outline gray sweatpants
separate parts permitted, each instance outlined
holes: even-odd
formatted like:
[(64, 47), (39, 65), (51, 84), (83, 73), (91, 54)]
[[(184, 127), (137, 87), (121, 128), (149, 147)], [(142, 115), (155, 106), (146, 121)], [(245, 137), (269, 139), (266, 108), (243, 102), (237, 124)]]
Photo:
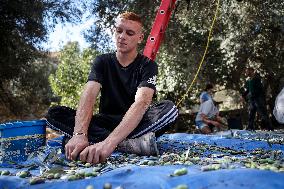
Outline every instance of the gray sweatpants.
[[(139, 137), (149, 132), (154, 132), (157, 137), (161, 135), (174, 123), (178, 116), (178, 110), (174, 103), (168, 100), (165, 100), (154, 104), (149, 107), (138, 126), (129, 134), (128, 138), (134, 138)], [(72, 137), (75, 124), (75, 120), (76, 110), (63, 106), (56, 106), (50, 108), (46, 117), (48, 126), (55, 130), (60, 132), (70, 139)], [(89, 142), (94, 143), (100, 142), (104, 140), (116, 127), (121, 121), (124, 115), (113, 115), (97, 114), (92, 117), (89, 127), (88, 134)]]

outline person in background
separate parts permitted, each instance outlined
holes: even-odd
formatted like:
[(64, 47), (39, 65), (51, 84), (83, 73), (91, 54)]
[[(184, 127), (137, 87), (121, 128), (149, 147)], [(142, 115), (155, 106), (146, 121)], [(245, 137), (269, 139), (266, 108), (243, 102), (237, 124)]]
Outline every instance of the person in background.
[[(143, 24), (141, 18), (136, 14), (132, 12), (125, 12), (118, 16), (115, 23), (114, 30), (116, 52), (97, 56), (93, 63), (86, 85), (81, 95), (78, 108), (74, 110), (68, 107), (58, 106), (50, 108), (46, 117), (48, 126), (64, 134), (67, 139), (70, 139), (65, 146), (65, 154), (68, 160), (75, 160), (78, 158), (82, 161), (94, 164), (105, 161), (115, 149), (125, 152), (143, 155), (157, 155), (158, 151), (156, 143), (156, 138), (164, 133), (174, 122), (177, 118), (178, 114), (178, 110), (174, 103), (168, 100), (164, 100), (160, 102), (152, 103), (153, 96), (156, 96), (156, 82), (158, 71), (157, 63), (137, 52), (138, 45), (143, 41)], [(93, 109), (94, 105), (99, 106), (99, 113), (93, 116)], [(100, 99), (99, 104), (95, 101), (100, 94)]]
[(200, 96), (200, 100), (201, 104), (195, 120), (196, 126), (200, 131), (201, 133), (205, 134), (209, 134), (213, 132), (223, 130), (227, 127), (224, 122), (223, 118), (219, 115), (219, 111), (217, 107), (216, 105), (215, 107), (214, 101), (212, 97), (213, 91), (214, 86), (211, 84), (207, 84), (205, 88), (205, 90)]
[(249, 106), (249, 117), (247, 130), (255, 130), (254, 124), (255, 120), (256, 112), (258, 112), (265, 126), (268, 130), (273, 130), (273, 128), (267, 112), (265, 97), (265, 93), (264, 88), (259, 75), (255, 72), (254, 68), (250, 67), (248, 68), (247, 68), (245, 73), (248, 78), (248, 79), (245, 84), (244, 88), (244, 92), (242, 95), (243, 99), (244, 99), (248, 102)]
[(274, 108), (273, 113), (276, 119), (279, 123), (284, 124), (284, 87), (278, 95), (275, 101), (275, 105)]

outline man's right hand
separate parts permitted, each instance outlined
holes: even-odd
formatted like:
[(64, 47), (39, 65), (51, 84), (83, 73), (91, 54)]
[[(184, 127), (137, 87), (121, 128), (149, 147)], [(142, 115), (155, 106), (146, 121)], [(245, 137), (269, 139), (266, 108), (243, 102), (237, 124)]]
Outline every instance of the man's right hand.
[(222, 126), (222, 124), (217, 121), (210, 121), (210, 123), (218, 128), (221, 128)]
[(72, 137), (65, 146), (65, 154), (67, 158), (67, 159), (72, 160), (76, 160), (77, 157), (80, 153), (83, 150), (88, 146), (89, 146), (88, 138), (84, 135), (76, 135)]

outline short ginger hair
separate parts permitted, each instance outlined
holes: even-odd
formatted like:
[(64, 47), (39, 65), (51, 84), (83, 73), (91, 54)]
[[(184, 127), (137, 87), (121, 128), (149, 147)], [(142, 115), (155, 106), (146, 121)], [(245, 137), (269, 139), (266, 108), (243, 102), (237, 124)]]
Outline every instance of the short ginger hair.
[(134, 21), (138, 23), (142, 26), (143, 26), (142, 20), (140, 16), (135, 13), (126, 11), (127, 12), (121, 13), (118, 17), (118, 18), (122, 18), (128, 20)]

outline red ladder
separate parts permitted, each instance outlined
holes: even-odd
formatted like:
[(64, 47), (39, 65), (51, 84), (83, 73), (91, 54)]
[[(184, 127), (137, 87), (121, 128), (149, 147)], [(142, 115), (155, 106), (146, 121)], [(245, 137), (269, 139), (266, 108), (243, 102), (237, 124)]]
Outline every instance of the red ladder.
[(147, 41), (143, 54), (149, 58), (153, 60), (155, 60), (156, 55), (160, 46), (161, 41), (163, 40), (164, 34), (170, 18), (172, 10), (174, 9), (176, 0), (162, 0), (160, 7), (156, 15), (156, 17), (150, 34), (147, 40)]

